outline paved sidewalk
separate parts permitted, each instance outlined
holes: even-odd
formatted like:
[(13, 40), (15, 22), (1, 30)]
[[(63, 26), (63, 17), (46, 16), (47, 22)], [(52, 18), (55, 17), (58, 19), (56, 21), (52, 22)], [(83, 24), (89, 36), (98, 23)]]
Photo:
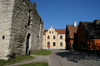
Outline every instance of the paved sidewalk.
[(62, 57), (59, 56), (55, 53), (60, 52), (64, 52), (65, 51), (66, 52), (68, 50), (62, 50), (50, 49), (51, 53), (51, 54), (49, 58), (49, 64), (48, 62), (49, 66), (67, 66), (63, 64), (65, 63), (62, 61)]
[(62, 64), (61, 64), (59, 56), (58, 57), (55, 53), (55, 50), (50, 50), (51, 52), (51, 54), (49, 58), (49, 64), (48, 62), (49, 66), (62, 66)]
[(53, 50), (51, 48), (50, 52), (51, 50), (51, 53), (49, 61), (49, 66), (100, 66), (100, 55), (87, 53), (77, 51), (65, 50), (55, 50), (57, 49)]
[(36, 62), (48, 62), (49, 58), (49, 54), (48, 56), (36, 55), (30, 55), (34, 57), (34, 59), (33, 60), (25, 61), (22, 62), (9, 65), (5, 65), (8, 66), (13, 66), (25, 64)]

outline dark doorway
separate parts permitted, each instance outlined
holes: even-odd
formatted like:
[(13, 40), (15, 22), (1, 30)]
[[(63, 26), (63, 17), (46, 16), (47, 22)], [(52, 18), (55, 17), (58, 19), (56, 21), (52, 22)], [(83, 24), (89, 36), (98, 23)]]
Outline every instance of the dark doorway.
[(28, 45), (32, 44), (30, 42), (31, 38), (30, 40), (30, 34), (27, 35), (26, 44), (26, 55), (30, 55), (30, 46)]
[(48, 42), (47, 44), (48, 50), (50, 47), (50, 42)]

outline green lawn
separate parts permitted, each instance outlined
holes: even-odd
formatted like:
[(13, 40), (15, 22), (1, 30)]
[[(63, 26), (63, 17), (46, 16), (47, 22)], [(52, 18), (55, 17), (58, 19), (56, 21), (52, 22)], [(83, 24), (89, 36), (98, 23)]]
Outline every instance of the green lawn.
[[(32, 56), (20, 55), (20, 56), (17, 56), (15, 58), (13, 58), (7, 61), (4, 60), (0, 60), (0, 66), (1, 66), (5, 64), (5, 65), (10, 65), (11, 64), (17, 63), (22, 61), (25, 61), (25, 60), (30, 60), (34, 58)], [(48, 55), (52, 53), (49, 50), (41, 50), (33, 53), (31, 53), (35, 55), (44, 55), (45, 56), (45, 55)], [(38, 63), (31, 63), (31, 64), (29, 64), (28, 66), (32, 64), (36, 64), (34, 66), (48, 66), (48, 63), (45, 62), (39, 62), (39, 64)], [(33, 65), (32, 66), (33, 66)]]
[(38, 55), (45, 55), (43, 56), (48, 55), (52, 53), (48, 50), (47, 50), (41, 49), (43, 50), (37, 51), (31, 54)]
[(6, 60), (0, 60), (0, 66), (1, 66), (7, 62)]
[(33, 63), (21, 65), (17, 65), (20, 66), (48, 66), (48, 63), (46, 62), (35, 62)]
[(3, 60), (0, 60), (0, 66), (3, 64), (7, 65), (12, 64), (26, 60), (30, 60), (34, 58), (32, 56), (20, 55), (21, 56), (16, 56), (16, 57), (11, 59), (7, 61)]

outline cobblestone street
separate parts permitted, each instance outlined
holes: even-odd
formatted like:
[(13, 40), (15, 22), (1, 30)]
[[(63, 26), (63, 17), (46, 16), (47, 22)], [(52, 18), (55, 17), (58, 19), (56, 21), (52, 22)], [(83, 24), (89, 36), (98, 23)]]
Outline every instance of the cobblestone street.
[(62, 50), (49, 50), (53, 53), (50, 55), (49, 64), (49, 66), (100, 66), (100, 56), (95, 54), (84, 53), (82, 52), (76, 51)]

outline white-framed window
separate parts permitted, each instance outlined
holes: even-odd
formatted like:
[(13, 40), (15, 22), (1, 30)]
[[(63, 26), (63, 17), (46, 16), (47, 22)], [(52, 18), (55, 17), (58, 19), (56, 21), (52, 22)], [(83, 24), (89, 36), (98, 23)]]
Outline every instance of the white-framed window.
[(60, 46), (63, 46), (63, 42), (60, 42)]
[(50, 36), (46, 37), (49, 39), (50, 39)]
[(53, 46), (56, 46), (56, 44), (57, 43), (53, 42)]
[(55, 39), (55, 36), (53, 36), (53, 39)]
[(60, 39), (63, 39), (63, 36), (61, 34)]

